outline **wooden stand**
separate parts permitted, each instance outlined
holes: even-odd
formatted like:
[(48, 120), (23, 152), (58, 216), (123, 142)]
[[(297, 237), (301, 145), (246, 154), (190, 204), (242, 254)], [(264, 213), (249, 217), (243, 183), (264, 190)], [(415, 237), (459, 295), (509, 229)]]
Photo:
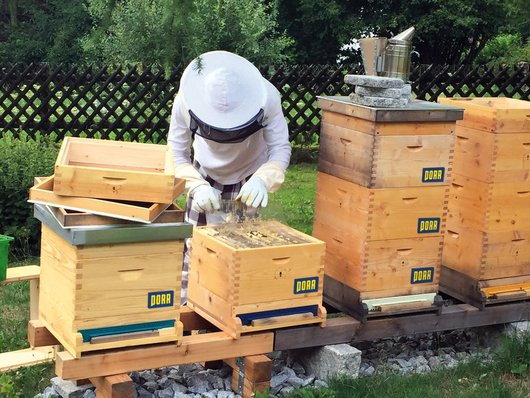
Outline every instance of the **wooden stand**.
[(326, 275), (324, 289), (324, 302), (339, 310), (352, 316), (363, 323), (365, 323), (372, 318), (429, 312), (434, 312), (439, 313), (443, 301), (441, 297), (435, 293), (400, 296), (393, 297), (386, 294), (384, 299), (363, 299), (363, 293), (340, 282)]
[(445, 293), (462, 301), (470, 304), (483, 311), (486, 306), (496, 304), (508, 302), (530, 300), (530, 275), (522, 275), (517, 277), (507, 278), (501, 278), (485, 280), (477, 280), (466, 274), (442, 265), (440, 277), (440, 290)]

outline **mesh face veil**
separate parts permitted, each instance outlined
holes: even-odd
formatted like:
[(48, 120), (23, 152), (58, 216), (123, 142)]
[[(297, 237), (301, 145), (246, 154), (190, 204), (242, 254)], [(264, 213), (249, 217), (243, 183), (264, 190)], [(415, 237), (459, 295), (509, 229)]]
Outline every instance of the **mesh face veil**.
[(194, 135), (196, 134), (206, 139), (214, 141), (218, 143), (240, 143), (264, 127), (263, 121), (264, 117), (264, 112), (261, 108), (258, 113), (247, 122), (239, 126), (231, 128), (220, 128), (212, 126), (202, 121), (189, 109), (190, 119), (190, 129)]

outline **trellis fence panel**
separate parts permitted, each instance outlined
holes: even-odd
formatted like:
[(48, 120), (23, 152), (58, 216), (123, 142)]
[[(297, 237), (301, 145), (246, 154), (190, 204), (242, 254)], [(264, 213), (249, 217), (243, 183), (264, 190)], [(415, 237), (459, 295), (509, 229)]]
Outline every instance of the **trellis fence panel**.
[[(49, 135), (58, 141), (66, 135), (161, 143), (166, 141), (172, 102), (177, 90), (183, 67), (175, 67), (168, 76), (160, 68), (114, 67), (51, 66), (44, 64), (14, 64), (0, 66), (0, 135), (9, 131), (16, 135), (25, 132), (34, 138), (37, 134)], [(301, 144), (317, 143), (320, 124), (320, 115), (316, 99), (317, 95), (348, 95), (354, 88), (343, 83), (344, 74), (364, 73), (359, 66), (318, 65), (262, 66), (261, 71), (280, 91), (292, 141)], [(504, 96), (529, 100), (530, 73), (527, 64), (516, 67), (497, 69), (482, 66), (418, 65), (411, 73), (414, 96), (434, 102), (440, 96)]]

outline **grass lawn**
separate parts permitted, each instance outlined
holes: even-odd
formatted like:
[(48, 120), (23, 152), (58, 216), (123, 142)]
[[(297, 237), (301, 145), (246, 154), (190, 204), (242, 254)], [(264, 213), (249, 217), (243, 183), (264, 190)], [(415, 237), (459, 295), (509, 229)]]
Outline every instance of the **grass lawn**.
[[(294, 391), (289, 397), (296, 398), (346, 398), (363, 397), (384, 398), (388, 397), (421, 398), (437, 397), (444, 398), (463, 397), (491, 398), (510, 397), (528, 397), (530, 393), (528, 374), (530, 367), (530, 337), (517, 340), (511, 339), (502, 345), (502, 350), (492, 364), (471, 363), (460, 365), (454, 369), (443, 369), (426, 374), (405, 376), (388, 373), (357, 379), (344, 379), (332, 380), (327, 389), (303, 389)], [(286, 176), (286, 181), (282, 189), (270, 196), (269, 206), (261, 212), (264, 219), (276, 219), (306, 233), (311, 233), (315, 195), (316, 175), (316, 164), (297, 164), (291, 166)], [(6, 352), (27, 347), (26, 335), (29, 307), (29, 283), (23, 282), (0, 287), (0, 343), (1, 351)], [(32, 397), (49, 385), (50, 378), (54, 376), (52, 364), (30, 367), (0, 374), (0, 398)], [(34, 259), (17, 265), (36, 263), (38, 259)]]

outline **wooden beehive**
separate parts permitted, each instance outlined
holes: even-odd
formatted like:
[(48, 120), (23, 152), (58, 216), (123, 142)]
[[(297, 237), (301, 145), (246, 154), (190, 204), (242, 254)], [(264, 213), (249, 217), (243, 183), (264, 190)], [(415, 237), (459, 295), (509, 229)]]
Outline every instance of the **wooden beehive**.
[(64, 239), (43, 223), (41, 243), (41, 264), (39, 306), (39, 318), (48, 329), (72, 355), (78, 357), (84, 352), (119, 347), (174, 341), (180, 343), (182, 335), (182, 324), (179, 320), (181, 273), (183, 248), (183, 240), (174, 240), (150, 242), (135, 242), (114, 244), (74, 245)]
[(319, 163), (319, 171), (371, 188), (389, 187), (426, 186), (447, 185), (450, 179), (454, 138), (455, 120), (461, 117), (462, 110), (416, 100), (407, 109), (370, 108), (355, 104), (341, 97), (321, 97), (318, 102), (323, 111), (320, 138)]
[(530, 104), (526, 101), (504, 98), (448, 98), (438, 100), (445, 104), (460, 106), (465, 109), (464, 119), (457, 122), (453, 175), (448, 204), (447, 228), (444, 244), (440, 284), (442, 290), (483, 309), (486, 304), (504, 300), (526, 299), (530, 290), (530, 251), (528, 243), (530, 231)]
[(180, 179), (175, 179), (173, 162), (170, 148), (165, 145), (161, 145), (94, 139), (65, 137), (58, 155), (55, 166), (54, 193), (58, 195), (103, 199), (126, 200), (144, 202), (165, 203), (170, 204), (175, 198), (175, 189), (179, 187), (178, 195), (183, 191), (184, 187)]
[[(360, 292), (362, 298), (368, 299), (393, 296), (436, 292), (441, 258), (442, 240), (441, 236), (445, 222), (444, 204), (448, 190), (445, 186), (371, 189), (319, 172), (317, 179), (317, 191), (313, 235), (326, 242), (325, 273), (331, 277)], [(429, 224), (425, 227), (420, 227), (422, 220), (437, 220), (435, 224)], [(418, 276), (420, 271), (426, 271), (426, 277)]]
[(237, 338), (243, 333), (313, 323), (324, 323), (326, 316), (325, 310), (322, 306), (323, 262), (325, 244), (319, 240), (274, 221), (255, 221), (238, 224), (230, 224), (195, 228), (191, 244), (188, 295), (188, 305), (199, 314), (227, 333)]
[(470, 127), (458, 126), (456, 130), (456, 140), (453, 164), (453, 170), (456, 174), (489, 183), (518, 182), (525, 182), (530, 181), (530, 133), (512, 133), (496, 134)]
[(439, 98), (438, 102), (442, 104), (459, 107), (464, 109), (464, 119), (457, 122), (457, 126), (461, 126), (496, 133), (530, 133), (530, 102), (528, 101), (502, 97), (490, 98), (492, 97), (482, 97), (480, 98)]
[(447, 232), (444, 245), (443, 264), (478, 280), (511, 277), (530, 273), (530, 251), (528, 243), (530, 236), (530, 182), (505, 182), (489, 183), (454, 174), (451, 186), (448, 205)]

